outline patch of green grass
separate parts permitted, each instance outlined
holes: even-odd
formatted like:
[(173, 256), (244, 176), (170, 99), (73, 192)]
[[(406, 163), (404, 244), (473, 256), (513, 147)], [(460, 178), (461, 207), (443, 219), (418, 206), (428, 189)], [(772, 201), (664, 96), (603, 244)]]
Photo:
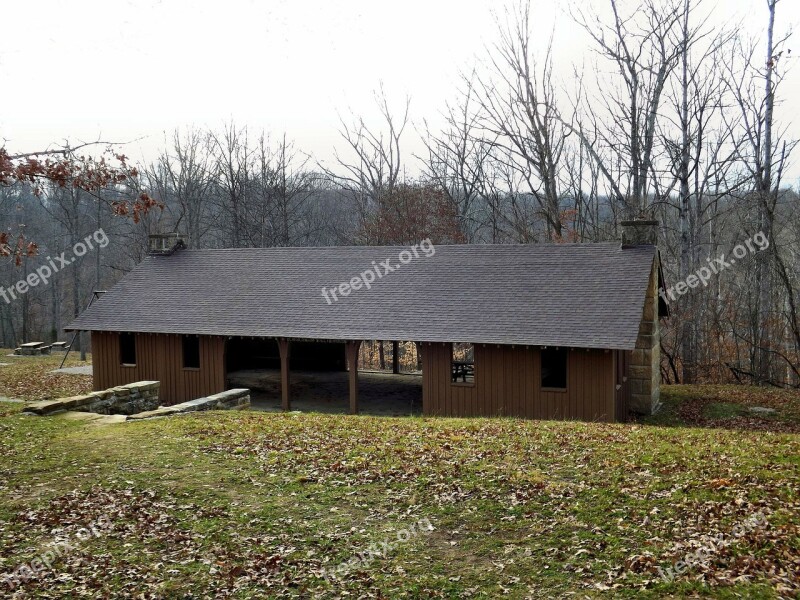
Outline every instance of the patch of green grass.
[[(101, 426), (63, 419), (23, 416), (15, 404), (0, 403), (0, 575), (35, 557), (40, 548), (106, 516), (108, 524), (101, 535), (80, 544), (52, 570), (23, 588), (29, 596), (124, 597), (147, 593), (154, 597), (288, 598), (293, 597), (477, 598), (580, 597), (784, 597), (797, 592), (798, 567), (791, 559), (800, 552), (800, 435), (705, 428), (492, 419), (385, 418), (311, 414), (199, 413), (166, 419)], [(708, 563), (666, 583), (657, 574), (717, 534), (730, 535), (736, 525), (761, 512), (770, 524), (711, 554)], [(342, 574), (326, 580), (326, 573), (389, 542), (391, 549), (355, 563)], [(435, 529), (397, 538), (424, 518)]]
[(720, 420), (729, 419), (740, 416), (747, 413), (746, 408), (738, 404), (725, 402), (715, 402), (704, 405), (704, 414), (707, 418)]

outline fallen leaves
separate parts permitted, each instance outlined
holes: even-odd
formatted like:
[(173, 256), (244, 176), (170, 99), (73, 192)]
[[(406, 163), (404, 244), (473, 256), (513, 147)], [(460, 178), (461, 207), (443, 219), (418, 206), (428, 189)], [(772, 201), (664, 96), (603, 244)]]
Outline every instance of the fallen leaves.
[[(34, 357), (8, 357), (6, 366), (0, 366), (0, 396), (20, 399), (30, 402), (61, 397), (66, 397), (88, 393), (92, 390), (92, 376), (57, 373), (50, 372), (59, 367), (64, 355), (51, 355)], [(73, 353), (68, 360), (64, 367), (77, 366), (84, 366), (88, 364), (78, 360)]]
[[(800, 576), (798, 542), (800, 435), (728, 429), (522, 421), (510, 419), (406, 419), (243, 413), (195, 414), (169, 420), (95, 428), (10, 414), (0, 424), (0, 573), (33, 556), (42, 545), (104, 515), (110, 516), (109, 534), (93, 539), (63, 561), (46, 580), (30, 584), (24, 593), (38, 597), (328, 597), (332, 598), (527, 597), (594, 596), (604, 591), (627, 596), (738, 595), (797, 595)], [(399, 545), (395, 551), (327, 582), (322, 575), (423, 517), (435, 524), (436, 530)], [(714, 541), (720, 533), (736, 539), (666, 583), (658, 573)], [(732, 537), (733, 527), (760, 512), (769, 524)]]

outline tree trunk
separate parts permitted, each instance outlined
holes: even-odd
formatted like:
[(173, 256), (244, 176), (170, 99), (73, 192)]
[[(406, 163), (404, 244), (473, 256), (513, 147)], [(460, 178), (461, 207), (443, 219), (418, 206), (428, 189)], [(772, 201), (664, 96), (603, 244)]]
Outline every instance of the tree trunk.
[[(680, 185), (679, 225), (680, 229), (680, 255), (679, 276), (681, 281), (685, 281), (691, 270), (692, 244), (693, 233), (691, 229), (690, 154), (691, 136), (689, 119), (688, 38), (689, 34), (688, 21), (690, 0), (684, 0), (683, 33), (680, 122), (682, 133), (680, 159), (678, 174)], [(692, 294), (682, 298), (681, 355), (682, 374), (681, 383), (688, 384), (696, 383), (695, 335)]]
[[(772, 194), (772, 183), (774, 92), (773, 86), (774, 60), (773, 54), (774, 48), (773, 36), (775, 15), (777, 0), (768, 0), (769, 20), (767, 40), (767, 68), (765, 82), (764, 142), (762, 171), (757, 192), (759, 204), (759, 223), (766, 238), (772, 242), (772, 225), (773, 217), (771, 204)], [(771, 357), (769, 349), (770, 339), (770, 328), (769, 324), (772, 292), (770, 269), (772, 261), (773, 246), (771, 242), (769, 247), (759, 253), (757, 269), (758, 309), (758, 327), (756, 349), (757, 359), (756, 368), (752, 370), (757, 374), (758, 382), (762, 384), (770, 380), (770, 369)]]

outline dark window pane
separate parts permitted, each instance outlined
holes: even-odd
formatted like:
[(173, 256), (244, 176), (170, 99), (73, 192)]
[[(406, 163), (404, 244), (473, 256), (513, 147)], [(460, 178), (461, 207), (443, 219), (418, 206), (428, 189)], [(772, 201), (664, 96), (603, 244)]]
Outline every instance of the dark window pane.
[(541, 387), (546, 388), (566, 389), (567, 385), (567, 349), (554, 349), (548, 348), (541, 351)]
[(183, 368), (200, 368), (200, 357), (199, 338), (195, 336), (183, 336)]
[(136, 365), (136, 341), (135, 334), (131, 333), (121, 333), (119, 338), (120, 346), (120, 363), (128, 365)]
[(451, 376), (452, 382), (470, 383), (474, 383), (475, 372), (474, 345), (470, 343), (453, 343), (451, 346)]

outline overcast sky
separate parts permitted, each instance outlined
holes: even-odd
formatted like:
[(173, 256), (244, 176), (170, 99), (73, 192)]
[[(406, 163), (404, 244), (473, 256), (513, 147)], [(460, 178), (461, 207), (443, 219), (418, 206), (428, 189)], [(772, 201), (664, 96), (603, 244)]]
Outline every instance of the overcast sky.
[[(419, 128), (423, 118), (434, 119), (453, 95), (459, 72), (467, 70), (496, 37), (493, 15), (501, 6), (500, 2), (469, 0), (338, 1), (324, 0), (227, 0), (223, 2), (176, 0), (41, 0), (4, 3), (0, 44), (0, 136), (12, 152), (38, 149), (63, 140), (139, 140), (126, 151), (135, 158), (150, 158), (164, 139), (164, 131), (187, 125), (217, 127), (226, 120), (286, 133), (304, 150), (325, 162), (337, 141), (338, 114), (373, 112), (372, 93), (382, 81), (391, 100), (399, 109), (406, 95), (411, 95), (411, 117)], [(586, 37), (563, 11), (564, 0), (533, 0), (534, 26), (544, 42), (554, 30), (559, 71), (568, 77), (572, 64), (593, 62)], [(763, 31), (767, 19), (766, 0), (725, 0), (715, 14), (715, 25), (740, 19), (753, 34)], [(779, 115), (787, 122), (800, 108), (800, 65), (794, 65), (783, 88), (784, 102)], [(779, 6), (779, 32), (800, 24), (800, 0), (783, 0)], [(800, 181), (799, 155), (791, 169), (791, 184)], [(420, 144), (409, 137), (406, 153), (420, 151)], [(793, 137), (800, 138), (800, 120), (789, 128)], [(605, 5), (608, 0), (583, 0), (580, 4)]]

